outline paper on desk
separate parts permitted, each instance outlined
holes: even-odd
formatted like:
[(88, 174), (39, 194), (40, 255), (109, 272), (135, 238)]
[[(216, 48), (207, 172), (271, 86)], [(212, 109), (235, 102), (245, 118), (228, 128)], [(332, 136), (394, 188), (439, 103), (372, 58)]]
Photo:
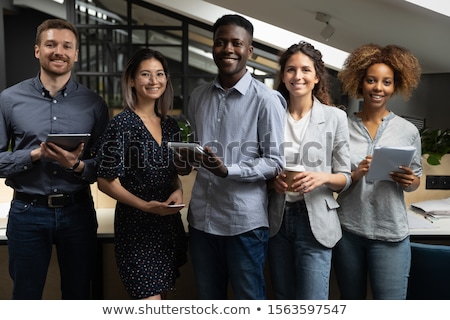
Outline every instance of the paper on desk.
[(369, 170), (365, 179), (369, 181), (380, 180), (385, 180), (392, 181), (390, 176), (390, 172), (399, 171), (399, 166), (410, 166), (412, 160), (415, 154), (416, 150), (415, 146), (409, 146), (405, 147), (375, 147), (374, 149), (373, 156)]
[(425, 201), (412, 203), (411, 206), (418, 208), (422, 210), (427, 213), (431, 214), (450, 215), (450, 196), (449, 198), (434, 200), (427, 200)]
[(430, 229), (439, 228), (434, 224), (433, 224), (431, 220), (426, 220), (425, 216), (412, 212), (408, 210), (408, 217), (409, 229)]

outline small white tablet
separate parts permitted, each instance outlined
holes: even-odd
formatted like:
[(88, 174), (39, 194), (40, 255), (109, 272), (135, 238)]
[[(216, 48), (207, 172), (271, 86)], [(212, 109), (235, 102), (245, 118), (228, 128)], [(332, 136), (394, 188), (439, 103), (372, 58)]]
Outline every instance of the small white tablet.
[(207, 153), (206, 153), (201, 145), (197, 143), (177, 142), (168, 142), (168, 146), (178, 153), (180, 149), (186, 148), (195, 152), (201, 153), (205, 155), (207, 155)]

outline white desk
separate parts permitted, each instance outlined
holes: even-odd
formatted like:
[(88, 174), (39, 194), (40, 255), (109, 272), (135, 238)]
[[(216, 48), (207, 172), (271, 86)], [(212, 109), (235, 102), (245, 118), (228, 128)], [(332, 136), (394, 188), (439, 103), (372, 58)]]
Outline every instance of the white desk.
[(114, 214), (115, 208), (97, 208), (96, 210), (97, 214), (98, 226), (97, 234), (99, 239), (103, 239), (105, 240), (114, 238)]
[[(411, 236), (448, 236), (450, 239), (450, 219), (439, 219), (432, 222), (426, 219), (422, 215), (410, 210), (407, 212), (410, 216), (410, 232)], [(99, 227), (98, 228), (98, 238), (103, 240), (114, 239), (114, 208), (96, 208)], [(6, 218), (0, 215), (0, 241), (6, 241)]]
[[(99, 240), (104, 240), (106, 241), (114, 239), (114, 214), (115, 208), (97, 208), (96, 211), (97, 212), (98, 228), (97, 233)], [(7, 240), (5, 235), (6, 231), (6, 225), (7, 221), (6, 214), (5, 210), (9, 210), (9, 202), (8, 207), (4, 207), (2, 211), (4, 215), (0, 215), (0, 242), (4, 242)], [(187, 223), (186, 219), (187, 211), (186, 207), (181, 210), (182, 218), (183, 222), (185, 226), (185, 230), (187, 231)]]
[[(96, 208), (98, 223), (99, 225), (97, 233), (99, 240), (112, 240), (114, 236), (114, 208)], [(6, 218), (0, 216), (0, 244), (6, 244)]]
[(424, 215), (415, 212), (411, 210), (408, 210), (409, 219), (410, 223), (410, 234), (412, 238), (446, 238), (450, 239), (450, 218), (444, 218), (433, 220), (429, 220), (424, 217)]
[[(428, 221), (421, 215), (412, 211), (409, 211), (410, 218), (413, 223), (410, 223), (410, 233), (412, 237), (419, 236), (427, 236), (431, 237), (436, 236), (440, 237), (445, 236), (450, 237), (450, 219), (439, 219), (432, 222)], [(114, 208), (96, 208), (99, 227), (98, 228), (98, 236), (99, 240), (108, 241), (114, 239)], [(5, 227), (7, 222), (3, 221), (0, 221), (0, 242), (6, 242)], [(423, 222), (419, 224), (415, 223), (415, 219), (419, 219)], [(0, 218), (1, 220), (6, 218)]]

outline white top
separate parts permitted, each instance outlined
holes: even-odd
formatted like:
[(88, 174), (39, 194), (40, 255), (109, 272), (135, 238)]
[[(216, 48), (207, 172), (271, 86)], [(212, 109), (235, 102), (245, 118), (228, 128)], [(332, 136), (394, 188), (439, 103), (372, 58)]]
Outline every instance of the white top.
[[(301, 144), (304, 138), (305, 133), (310, 121), (311, 117), (311, 110), (309, 110), (307, 114), (299, 120), (295, 120), (287, 109), (286, 125), (285, 130), (285, 146), (284, 150), (285, 154), (286, 167), (290, 167), (295, 166), (301, 163)], [(286, 201), (291, 202), (295, 202), (303, 199), (303, 195), (299, 193), (295, 194), (291, 193), (286, 193)]]

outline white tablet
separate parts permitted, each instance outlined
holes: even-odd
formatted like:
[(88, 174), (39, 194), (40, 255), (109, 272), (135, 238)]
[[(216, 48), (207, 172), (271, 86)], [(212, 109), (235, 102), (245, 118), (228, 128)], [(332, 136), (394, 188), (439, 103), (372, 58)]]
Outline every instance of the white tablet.
[(80, 143), (84, 143), (86, 144), (89, 140), (91, 135), (88, 133), (84, 133), (86, 134), (48, 134), (46, 141), (47, 142), (51, 142), (57, 145), (66, 150), (71, 151), (75, 150), (79, 145)]
[(195, 152), (198, 152), (207, 155), (207, 153), (206, 153), (201, 145), (197, 143), (177, 142), (168, 142), (168, 146), (178, 153), (180, 149), (186, 148)]

